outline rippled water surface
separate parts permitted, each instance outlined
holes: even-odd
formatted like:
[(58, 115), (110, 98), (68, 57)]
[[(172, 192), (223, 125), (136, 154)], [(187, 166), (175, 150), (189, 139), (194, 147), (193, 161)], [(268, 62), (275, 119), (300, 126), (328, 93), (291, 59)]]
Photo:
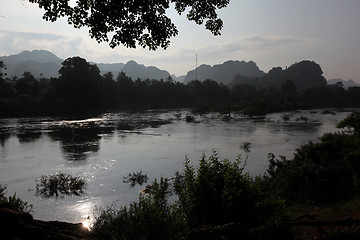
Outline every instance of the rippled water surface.
[[(129, 173), (142, 170), (151, 179), (162, 176), (169, 177), (182, 168), (185, 156), (189, 157), (194, 165), (203, 154), (210, 155), (213, 149), (218, 152), (221, 158), (233, 159), (243, 152), (240, 147), (243, 142), (251, 142), (251, 149), (246, 168), (253, 175), (265, 173), (267, 165), (267, 153), (291, 157), (296, 147), (310, 140), (315, 140), (324, 133), (336, 131), (336, 124), (350, 113), (349, 111), (333, 112), (333, 114), (322, 114), (322, 110), (271, 114), (263, 118), (246, 118), (240, 115), (233, 114), (230, 119), (216, 114), (195, 117), (195, 122), (186, 122), (185, 117), (189, 111), (156, 111), (109, 113), (93, 117), (78, 119), (30, 118), (0, 119), (0, 184), (6, 185), (8, 194), (14, 193), (34, 206), (34, 217), (38, 219), (80, 222), (93, 214), (95, 208), (113, 205), (121, 205), (137, 199), (141, 186), (130, 189), (122, 180)], [(44, 199), (36, 195), (35, 186), (41, 176), (60, 172), (83, 178), (87, 181), (86, 195), (74, 196)], [(285, 114), (290, 120), (284, 121)]]

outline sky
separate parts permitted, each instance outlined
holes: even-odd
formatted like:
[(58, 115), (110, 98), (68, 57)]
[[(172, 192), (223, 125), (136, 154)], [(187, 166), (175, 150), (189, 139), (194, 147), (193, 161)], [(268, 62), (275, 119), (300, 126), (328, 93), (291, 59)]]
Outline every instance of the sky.
[(161, 49), (151, 51), (139, 47), (132, 49), (121, 46), (114, 49), (110, 48), (107, 43), (98, 43), (89, 37), (88, 28), (76, 29), (67, 24), (66, 18), (53, 22), (47, 22), (42, 19), (43, 10), (25, 0), (0, 0), (0, 56), (6, 56), (19, 53), (24, 50), (42, 49), (50, 51), (59, 57), (65, 59), (69, 57), (78, 56), (85, 58), (88, 62), (107, 63), (125, 63), (132, 60), (147, 66), (155, 66), (177, 76), (184, 75), (196, 67), (196, 53), (198, 57), (198, 65), (203, 64), (213, 65), (222, 63), (228, 60), (254, 61), (262, 71), (267, 72), (274, 67), (286, 67), (303, 60), (309, 60), (317, 62), (322, 68), (325, 78), (330, 79), (334, 78), (351, 79), (360, 83), (360, 0), (231, 0), (227, 8), (219, 10), (218, 13), (224, 22), (221, 36), (213, 36), (210, 31), (206, 30), (204, 25), (198, 25), (186, 19), (186, 14), (178, 15), (174, 9), (167, 11), (179, 31), (178, 35), (171, 39), (171, 46), (165, 50)]

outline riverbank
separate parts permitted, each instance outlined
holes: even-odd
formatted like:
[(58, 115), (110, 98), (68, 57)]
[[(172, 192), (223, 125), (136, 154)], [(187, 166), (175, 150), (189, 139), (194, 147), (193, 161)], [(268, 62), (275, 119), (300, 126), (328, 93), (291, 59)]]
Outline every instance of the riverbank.
[[(294, 239), (301, 239), (305, 240), (316, 239), (360, 239), (360, 198), (357, 197), (342, 203), (320, 206), (301, 204), (303, 205), (291, 205), (286, 208), (291, 217), (290, 223), (292, 227)], [(57, 221), (44, 221), (33, 219), (32, 215), (28, 213), (20, 212), (9, 209), (4, 202), (0, 202), (0, 226), (2, 239), (37, 239), (78, 240), (96, 240), (97, 238), (87, 229), (80, 223), (77, 224)], [(200, 229), (195, 229), (191, 231), (192, 235), (202, 236), (210, 229), (220, 229), (223, 231), (232, 230), (228, 228), (237, 224), (232, 223), (222, 226), (214, 227), (204, 226)]]
[(13, 210), (7, 206), (7, 203), (2, 201), (0, 204), (0, 219), (1, 239), (7, 240), (8, 239), (41, 239), (45, 240), (49, 239), (66, 240), (92, 240), (96, 239), (91, 235), (91, 232), (80, 223), (76, 224), (56, 221), (43, 221), (34, 219), (32, 215), (25, 212), (21, 212)]
[(286, 207), (286, 210), (290, 217), (289, 223), (292, 225), (292, 230), (295, 239), (309, 240), (314, 239), (340, 240), (349, 239), (360, 239), (360, 197), (358, 196), (346, 201), (336, 203), (321, 205), (299, 204), (294, 204)]

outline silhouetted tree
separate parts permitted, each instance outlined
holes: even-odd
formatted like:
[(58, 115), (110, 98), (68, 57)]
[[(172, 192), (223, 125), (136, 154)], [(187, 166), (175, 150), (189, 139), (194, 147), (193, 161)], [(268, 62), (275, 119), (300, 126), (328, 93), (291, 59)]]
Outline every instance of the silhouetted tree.
[(291, 80), (285, 80), (281, 85), (281, 91), (284, 96), (288, 102), (289, 105), (284, 108), (288, 108), (283, 110), (290, 110), (294, 107), (292, 105), (295, 103), (297, 96), (296, 97), (297, 93), (295, 83)]
[(107, 72), (109, 73), (104, 74), (102, 80), (102, 85), (104, 101), (108, 104), (113, 105), (111, 104), (115, 103), (116, 97), (116, 86), (113, 74), (111, 72)]
[[(197, 0), (193, 1), (183, 0), (160, 0), (146, 1), (134, 0), (128, 1), (110, 0), (106, 1), (100, 0), (79, 0), (73, 5), (71, 1), (49, 0), (28, 0), (32, 3), (35, 3), (45, 10), (43, 18), (48, 21), (56, 21), (58, 18), (67, 16), (69, 24), (73, 25), (75, 28), (88, 27), (90, 36), (99, 42), (106, 41), (113, 48), (121, 44), (127, 47), (135, 48), (137, 43), (141, 46), (154, 50), (158, 47), (167, 48), (170, 43), (170, 38), (175, 36), (179, 33), (176, 27), (168, 16), (166, 10), (170, 8), (170, 3), (174, 3), (176, 11), (180, 14), (188, 10), (187, 19), (201, 25), (206, 20), (205, 27), (215, 35), (219, 35), (223, 24), (222, 20), (217, 15), (216, 10), (226, 7), (230, 0)], [(108, 38), (112, 35), (111, 39)]]
[(67, 58), (62, 64), (62, 67), (59, 71), (60, 76), (55, 83), (55, 87), (59, 96), (61, 97), (65, 104), (65, 106), (68, 110), (85, 111), (88, 109), (92, 109), (100, 107), (102, 104), (101, 94), (102, 90), (101, 81), (100, 71), (97, 66), (89, 63), (84, 59), (79, 57)]
[(6, 68), (6, 66), (3, 61), (0, 61), (0, 80), (3, 79), (4, 75), (6, 75), (2, 72), (4, 68), (5, 70)]
[(35, 97), (38, 95), (39, 91), (39, 83), (35, 78), (30, 72), (24, 72), (23, 77), (17, 80), (16, 83), (16, 89), (18, 93), (18, 94), (23, 95), (30, 97)]
[(360, 107), (360, 87), (349, 87), (348, 91), (349, 101), (349, 105), (353, 107)]
[(282, 83), (280, 88), (281, 88), (282, 93), (286, 95), (295, 95), (296, 93), (296, 87), (293, 81), (289, 80), (286, 80), (286, 81)]
[(6, 82), (4, 78), (5, 74), (2, 72), (4, 68), (5, 69), (6, 69), (6, 65), (2, 62), (4, 61), (0, 61), (0, 99), (5, 98), (6, 98), (12, 95), (13, 91), (12, 87), (11, 86), (8, 82)]
[(125, 74), (124, 72), (120, 72), (117, 77), (116, 81), (117, 101), (119, 103), (122, 105), (129, 104), (135, 97), (135, 85), (132, 79)]

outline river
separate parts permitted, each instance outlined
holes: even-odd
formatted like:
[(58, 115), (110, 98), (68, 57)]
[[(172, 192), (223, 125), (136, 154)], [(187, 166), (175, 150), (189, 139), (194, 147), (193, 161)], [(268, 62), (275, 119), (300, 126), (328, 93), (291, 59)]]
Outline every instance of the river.
[[(141, 186), (130, 188), (128, 184), (123, 183), (123, 177), (132, 172), (141, 171), (147, 174), (150, 180), (161, 176), (170, 177), (181, 169), (186, 155), (195, 166), (203, 154), (210, 155), (215, 149), (221, 158), (235, 159), (241, 154), (243, 160), (247, 159), (240, 146), (245, 142), (251, 142), (246, 169), (251, 175), (264, 174), (268, 165), (267, 154), (272, 153), (291, 157), (297, 147), (311, 140), (315, 140), (324, 133), (337, 131), (336, 124), (349, 114), (350, 110), (328, 112), (324, 114), (323, 110), (303, 111), (270, 114), (262, 118), (250, 118), (234, 113), (229, 119), (217, 114), (209, 114), (202, 116), (196, 116), (193, 122), (185, 122), (185, 116), (191, 114), (186, 110), (153, 111), (108, 113), (91, 117), (62, 119), (58, 118), (22, 118), (0, 119), (0, 184), (7, 186), (7, 194), (12, 195), (15, 191), (17, 196), (33, 205), (34, 217), (43, 220), (55, 220), (73, 222), (82, 222), (89, 218), (93, 218), (94, 210), (106, 206), (119, 206), (137, 199)], [(70, 196), (54, 198), (43, 198), (36, 194), (36, 185), (42, 176), (61, 172), (85, 179), (87, 183), (84, 196)]]

